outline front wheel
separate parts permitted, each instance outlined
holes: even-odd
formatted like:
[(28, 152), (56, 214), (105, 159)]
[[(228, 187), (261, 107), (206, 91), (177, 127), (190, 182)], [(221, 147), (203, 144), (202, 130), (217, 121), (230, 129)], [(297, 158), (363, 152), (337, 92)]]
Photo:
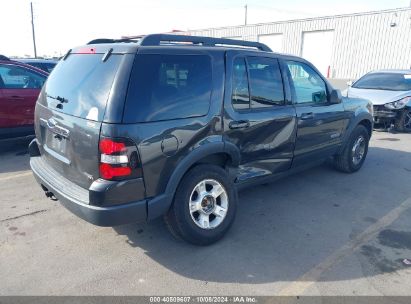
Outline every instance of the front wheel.
[(400, 115), (399, 119), (396, 121), (395, 122), (395, 128), (397, 131), (409, 133), (411, 132), (411, 109), (409, 108), (405, 108)]
[(222, 168), (212, 165), (199, 165), (190, 170), (183, 178), (178, 187), (175, 196), (172, 206), (165, 217), (167, 225), (174, 236), (179, 237), (195, 245), (209, 245), (219, 240), (229, 229), (234, 219), (236, 210), (237, 198), (237, 194), (233, 184), (230, 180), (226, 171)]
[(369, 134), (366, 128), (362, 125), (358, 125), (352, 132), (350, 136), (346, 145), (342, 151), (334, 157), (334, 165), (337, 170), (348, 173), (352, 173), (358, 171), (362, 166), (365, 160), (368, 151), (369, 141)]

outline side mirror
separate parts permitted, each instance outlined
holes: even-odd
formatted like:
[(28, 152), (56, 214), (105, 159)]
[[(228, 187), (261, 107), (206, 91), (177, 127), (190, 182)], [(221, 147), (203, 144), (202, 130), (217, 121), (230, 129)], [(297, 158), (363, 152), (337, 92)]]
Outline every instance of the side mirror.
[(353, 85), (353, 81), (351, 80), (346, 83), (348, 87), (351, 87)]
[(333, 89), (330, 94), (329, 102), (332, 104), (338, 104), (342, 102), (342, 98), (341, 91), (338, 89)]

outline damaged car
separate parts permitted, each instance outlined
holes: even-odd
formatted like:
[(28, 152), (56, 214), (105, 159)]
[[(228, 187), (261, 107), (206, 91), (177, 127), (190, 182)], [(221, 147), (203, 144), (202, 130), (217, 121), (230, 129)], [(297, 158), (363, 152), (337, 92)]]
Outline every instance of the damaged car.
[(349, 87), (343, 94), (348, 97), (364, 98), (369, 100), (373, 103), (374, 115), (373, 113), (375, 126), (386, 128), (395, 128), (395, 130), (402, 132), (411, 132), (411, 70), (381, 70), (368, 73), (353, 83), (348, 83)]

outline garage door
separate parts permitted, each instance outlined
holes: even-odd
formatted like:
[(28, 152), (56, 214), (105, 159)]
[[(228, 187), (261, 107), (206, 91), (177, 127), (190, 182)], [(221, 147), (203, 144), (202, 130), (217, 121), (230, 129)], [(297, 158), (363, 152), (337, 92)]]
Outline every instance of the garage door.
[(272, 34), (270, 35), (261, 35), (258, 37), (258, 41), (265, 44), (271, 48), (273, 52), (277, 52), (279, 53), (283, 52), (282, 47), (283, 35), (281, 34)]
[(302, 51), (301, 56), (315, 65), (324, 76), (327, 76), (329, 67), (331, 71), (331, 64), (333, 45), (334, 33), (333, 29), (329, 31), (323, 31), (303, 32)]

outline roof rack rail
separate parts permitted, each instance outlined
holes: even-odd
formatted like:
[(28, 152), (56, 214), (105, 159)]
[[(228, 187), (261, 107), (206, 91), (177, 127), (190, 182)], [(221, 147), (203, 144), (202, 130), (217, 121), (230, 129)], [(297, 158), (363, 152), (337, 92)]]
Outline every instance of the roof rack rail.
[(113, 43), (126, 42), (135, 42), (142, 46), (160, 46), (163, 42), (170, 43), (189, 43), (201, 45), (206, 46), (236, 46), (250, 48), (255, 48), (261, 51), (272, 52), (272, 51), (268, 46), (264, 44), (259, 42), (245, 41), (236, 40), (224, 38), (216, 38), (197, 36), (180, 35), (170, 34), (151, 34), (144, 36), (135, 36), (127, 37), (119, 39), (109, 39), (105, 38), (95, 39), (87, 43), (90, 44)]
[(180, 35), (168, 34), (153, 34), (142, 37), (139, 43), (142, 46), (159, 46), (163, 42), (167, 42), (171, 43), (176, 42), (184, 42), (203, 45), (204, 46), (237, 46), (251, 48), (255, 48), (261, 51), (272, 52), (272, 50), (266, 45), (262, 43), (249, 41), (243, 41), (224, 38), (216, 38), (197, 36)]
[(139, 36), (135, 36), (137, 37), (130, 37), (118, 39), (102, 38), (94, 39), (88, 42), (87, 45), (94, 44), (114, 43), (125, 42), (138, 42), (138, 39), (142, 38)]

